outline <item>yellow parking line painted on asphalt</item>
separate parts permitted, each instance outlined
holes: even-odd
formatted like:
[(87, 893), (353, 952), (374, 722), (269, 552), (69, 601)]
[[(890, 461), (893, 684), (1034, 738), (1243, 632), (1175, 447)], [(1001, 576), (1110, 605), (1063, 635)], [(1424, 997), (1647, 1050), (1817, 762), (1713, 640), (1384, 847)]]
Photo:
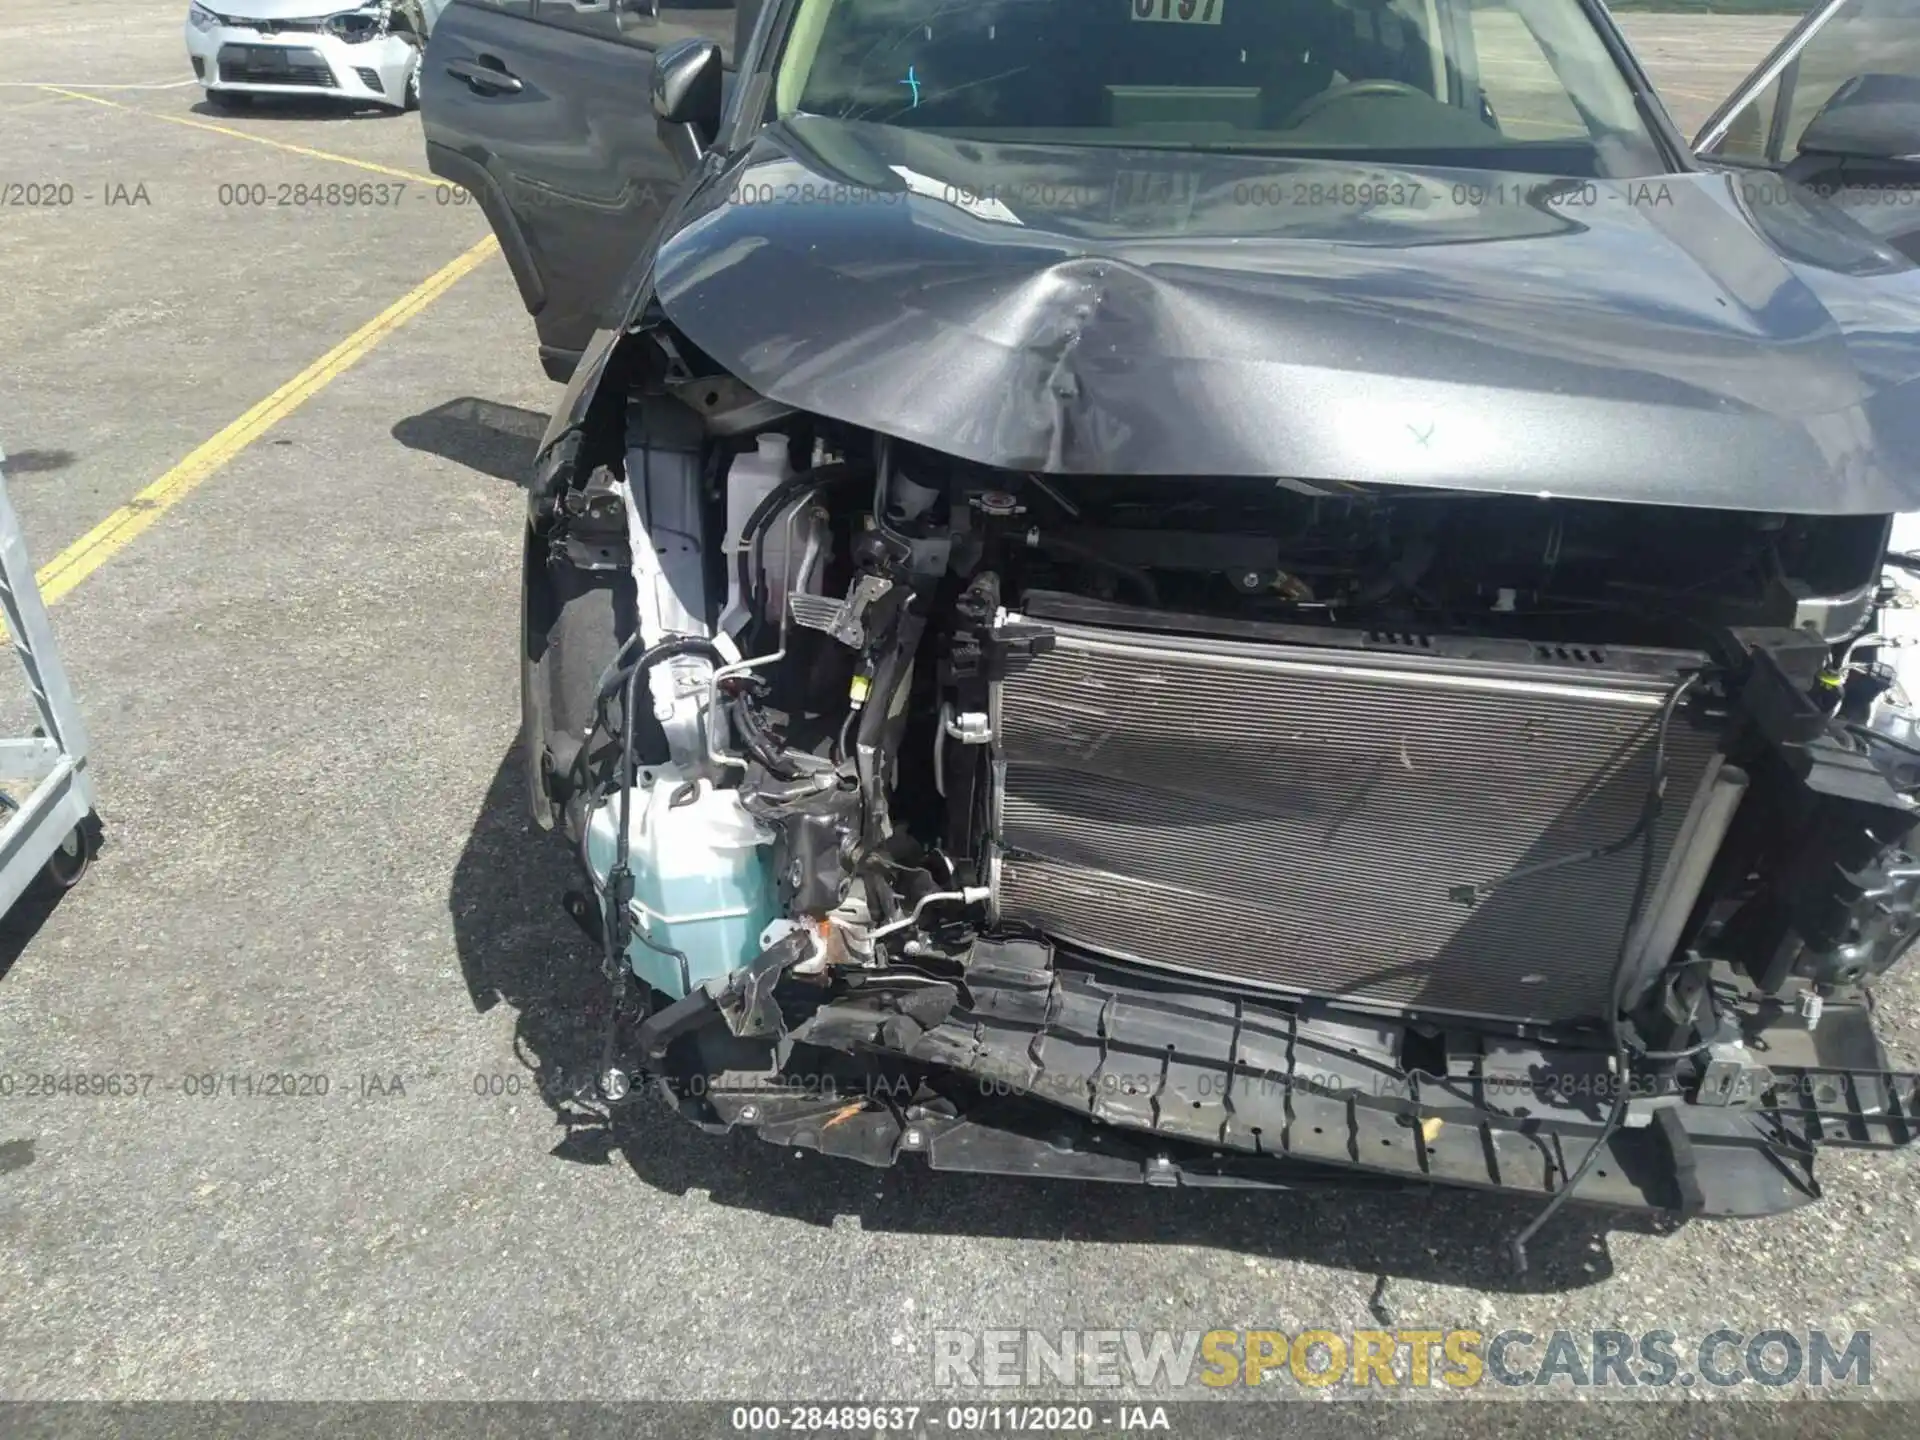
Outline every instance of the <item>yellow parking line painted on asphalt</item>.
[(45, 602), (58, 601), (156, 522), (161, 515), (351, 367), (388, 336), (498, 250), (491, 235), (428, 278), (198, 448), (43, 566), (36, 577)]
[(43, 85), (38, 87), (57, 95), (144, 116), (150, 118), (249, 141), (302, 156), (334, 162), (426, 185), (441, 184), (433, 175), (384, 165), (375, 162), (278, 140), (191, 117), (166, 114), (54, 85)]

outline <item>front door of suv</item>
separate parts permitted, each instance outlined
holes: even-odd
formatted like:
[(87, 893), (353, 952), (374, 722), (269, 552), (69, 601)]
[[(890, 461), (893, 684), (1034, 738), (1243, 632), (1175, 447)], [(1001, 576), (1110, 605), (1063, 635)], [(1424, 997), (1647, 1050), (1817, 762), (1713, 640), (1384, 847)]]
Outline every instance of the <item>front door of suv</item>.
[(537, 328), (542, 362), (551, 377), (566, 379), (594, 330), (607, 323), (619, 281), (653, 233), (682, 178), (660, 135), (648, 101), (656, 52), (678, 40), (701, 35), (715, 40), (731, 60), (738, 16), (734, 0), (452, 0), (434, 29), (422, 71), (422, 110), (430, 169), (475, 194), (498, 238)]

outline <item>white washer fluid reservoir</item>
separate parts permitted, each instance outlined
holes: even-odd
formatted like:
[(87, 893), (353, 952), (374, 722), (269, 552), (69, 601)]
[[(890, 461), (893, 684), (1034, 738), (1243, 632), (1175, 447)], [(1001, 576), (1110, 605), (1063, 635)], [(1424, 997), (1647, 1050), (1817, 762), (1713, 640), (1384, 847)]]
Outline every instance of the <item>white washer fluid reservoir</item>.
[[(631, 912), (634, 935), (627, 952), (635, 976), (675, 999), (748, 963), (761, 953), (760, 934), (779, 914), (771, 858), (772, 834), (743, 809), (734, 790), (717, 790), (706, 779), (693, 783), (687, 802), (675, 806), (671, 800), (685, 785), (684, 777), (670, 766), (646, 770), (635, 801), (627, 858), (634, 884)], [(621, 802), (615, 798), (596, 808), (589, 821), (588, 858), (596, 888), (603, 896), (616, 851)]]

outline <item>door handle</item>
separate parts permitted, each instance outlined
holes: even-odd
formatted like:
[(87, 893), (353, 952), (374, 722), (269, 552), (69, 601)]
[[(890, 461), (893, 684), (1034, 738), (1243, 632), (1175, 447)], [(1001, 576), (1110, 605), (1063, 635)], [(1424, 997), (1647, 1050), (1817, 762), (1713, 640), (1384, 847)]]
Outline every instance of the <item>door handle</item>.
[(523, 88), (522, 80), (507, 71), (496, 61), (490, 65), (477, 60), (455, 59), (445, 65), (448, 74), (465, 82), (471, 89), (484, 94), (506, 94), (519, 93)]

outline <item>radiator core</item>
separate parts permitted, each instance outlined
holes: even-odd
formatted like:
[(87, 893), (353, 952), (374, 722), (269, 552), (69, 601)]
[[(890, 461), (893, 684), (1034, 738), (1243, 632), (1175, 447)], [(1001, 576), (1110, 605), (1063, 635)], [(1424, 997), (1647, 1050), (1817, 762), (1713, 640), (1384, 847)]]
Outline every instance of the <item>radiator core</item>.
[[(1000, 919), (1034, 925), (1059, 941), (1118, 958), (1268, 990), (1340, 997), (1385, 1008), (1545, 1022), (1602, 1016), (1642, 857), (1638, 839), (1610, 855), (1526, 876), (1528, 867), (1610, 845), (1633, 831), (1647, 798), (1660, 708), (1693, 655), (1638, 651), (1627, 666), (1605, 652), (1515, 642), (1359, 641), (1360, 648), (1175, 636), (1047, 621), (1056, 645), (995, 686), (995, 906)], [(1668, 728), (1665, 793), (1654, 835), (1653, 890), (1718, 746), (1715, 732), (1680, 709)]]

